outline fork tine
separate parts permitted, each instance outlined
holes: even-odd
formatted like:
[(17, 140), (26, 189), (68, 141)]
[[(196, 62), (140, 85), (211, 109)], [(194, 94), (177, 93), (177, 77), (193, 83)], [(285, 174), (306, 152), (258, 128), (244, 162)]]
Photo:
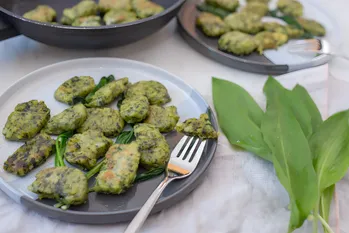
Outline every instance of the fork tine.
[(320, 41), (317, 39), (310, 39), (306, 40), (302, 40), (291, 42), (290, 42), (288, 46), (288, 50), (290, 53), (294, 53), (311, 52), (317, 52), (321, 50), (321, 41)]
[(206, 144), (207, 140), (203, 140), (205, 141), (202, 141), (191, 162), (194, 167), (195, 169), (200, 159)]
[(179, 152), (183, 147), (183, 146), (188, 138), (188, 136), (183, 136), (179, 142), (173, 150), (171, 154), (171, 157), (177, 157), (179, 153)]
[(189, 141), (187, 143), (181, 154), (178, 156), (178, 158), (183, 159), (185, 155), (188, 150), (188, 149), (190, 146), (193, 139), (193, 137), (191, 137)]
[(187, 156), (184, 160), (184, 161), (188, 161), (186, 162), (190, 161), (190, 160), (193, 155), (199, 141), (200, 141), (199, 138), (195, 138), (195, 141), (192, 147), (191, 148), (191, 149)]

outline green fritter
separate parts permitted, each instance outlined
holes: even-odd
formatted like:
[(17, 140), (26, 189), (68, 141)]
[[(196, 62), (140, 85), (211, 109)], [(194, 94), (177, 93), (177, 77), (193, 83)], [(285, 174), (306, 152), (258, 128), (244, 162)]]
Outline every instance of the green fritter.
[(131, 124), (140, 122), (144, 120), (147, 116), (149, 111), (149, 103), (148, 99), (144, 96), (136, 96), (128, 98), (127, 98), (123, 100), (121, 105), (120, 108), (120, 112), (121, 116), (126, 122)]
[(182, 123), (178, 123), (176, 127), (177, 132), (179, 132), (189, 136), (198, 137), (202, 139), (209, 139), (214, 138), (212, 139), (218, 138), (218, 134), (213, 127), (211, 123), (207, 114), (205, 113), (206, 114), (201, 114), (199, 119), (193, 118), (191, 118), (187, 120)]
[(220, 50), (229, 52), (238, 55), (246, 55), (252, 53), (257, 47), (256, 41), (254, 39), (251, 35), (247, 34), (237, 31), (232, 31), (234, 32), (229, 32), (222, 35), (218, 41), (218, 46)]
[(113, 101), (126, 90), (128, 82), (128, 78), (121, 78), (123, 79), (116, 80), (109, 83), (97, 90), (90, 100), (85, 106), (90, 107), (101, 107), (109, 104)]
[(31, 100), (31, 101), (19, 104), (16, 106), (14, 111), (10, 114), (4, 127), (2, 132), (6, 139), (11, 140), (17, 141), (24, 140), (28, 140), (34, 137), (46, 124), (50, 117), (50, 111), (47, 107), (43, 101)]
[(260, 20), (260, 16), (252, 13), (242, 12), (238, 12), (240, 13), (235, 13), (231, 14), (224, 18), (224, 22), (229, 26), (231, 30), (245, 32), (243, 33), (255, 34), (262, 30), (263, 29), (263, 25), (261, 21)]
[(95, 83), (93, 78), (89, 76), (76, 76), (66, 81), (61, 85), (57, 89), (54, 94), (55, 99), (60, 102), (66, 103), (70, 105), (73, 105), (75, 97), (79, 97), (83, 98), (85, 97), (91, 92), (93, 91), (95, 87)]
[(292, 25), (287, 25), (285, 26), (286, 32), (289, 38), (299, 38), (303, 36), (304, 32), (304, 30), (298, 28)]
[(5, 162), (3, 168), (7, 171), (11, 173), (15, 174), (19, 176), (24, 176), (30, 172), (30, 171), (44, 163), (51, 154), (53, 153), (55, 144), (55, 140), (51, 139), (47, 134), (41, 133), (36, 136), (32, 139), (28, 141), (14, 152)]
[(91, 109), (87, 109), (87, 114), (88, 116), (86, 120), (82, 125), (77, 131), (80, 133), (84, 132), (88, 130), (95, 130), (103, 132), (104, 135), (108, 137), (116, 137), (123, 130), (124, 126), (124, 121), (121, 117), (119, 111), (114, 109), (108, 108), (89, 108)]
[(282, 33), (286, 34), (289, 38), (297, 38), (301, 37), (304, 33), (304, 31), (295, 27), (296, 26), (290, 25), (282, 25), (278, 23), (274, 22), (265, 22), (267, 23), (263, 23), (264, 30), (266, 31), (273, 32)]
[(299, 17), (303, 15), (303, 6), (299, 1), (295, 0), (278, 0), (277, 5), (277, 7), (282, 13), (286, 15), (290, 15), (295, 17)]
[(98, 5), (92, 0), (83, 0), (76, 5), (71, 8), (67, 8), (63, 10), (63, 15), (61, 19), (61, 23), (63, 24), (70, 25), (77, 19), (81, 17), (87, 16), (96, 15), (98, 11)]
[(132, 9), (131, 4), (131, 0), (99, 0), (98, 4), (99, 8), (99, 10), (103, 13), (105, 13), (111, 10), (124, 10), (129, 11)]
[(128, 98), (134, 96), (145, 96), (149, 99), (148, 100), (151, 105), (162, 105), (167, 103), (171, 101), (171, 99), (165, 86), (162, 84), (156, 81), (140, 81), (136, 83), (135, 83), (128, 88), (126, 92), (126, 98)]
[(242, 9), (242, 13), (243, 12), (253, 13), (259, 15), (261, 17), (262, 17), (268, 14), (269, 9), (267, 4), (260, 2), (250, 2)]
[(318, 22), (314, 20), (302, 18), (298, 18), (297, 20), (299, 24), (303, 27), (304, 30), (310, 33), (315, 36), (324, 36), (326, 33), (326, 31), (323, 25), (322, 25)]
[(264, 23), (263, 24), (263, 28), (265, 31), (274, 32), (282, 33), (287, 34), (285, 27), (285, 26), (280, 24), (276, 22), (266, 22)]
[(136, 138), (136, 142), (137, 142), (139, 146), (139, 150), (141, 154), (140, 164), (144, 167), (148, 169), (155, 167), (162, 167), (166, 166), (167, 162), (169, 161), (170, 155), (170, 148), (164, 136), (160, 132), (158, 128), (153, 125), (145, 123), (141, 123), (143, 124), (138, 124), (134, 126), (134, 133)]
[(263, 51), (267, 49), (275, 49), (279, 46), (287, 42), (288, 41), (288, 37), (286, 34), (282, 33), (274, 32), (264, 31), (259, 33), (254, 37), (258, 47), (257, 49), (260, 54), (263, 54)]
[(106, 24), (107, 25), (118, 24), (132, 22), (138, 20), (137, 15), (133, 12), (125, 10), (110, 10), (104, 15), (103, 19)]
[(267, 4), (268, 4), (270, 0), (246, 0), (247, 3), (256, 2)]
[(140, 159), (140, 155), (137, 143), (133, 142), (130, 144), (116, 144), (110, 147), (106, 155), (106, 161), (96, 179), (96, 183), (92, 190), (93, 191), (101, 193), (116, 194), (120, 194), (124, 192), (131, 187), (136, 177)]
[(149, 108), (149, 112), (148, 116), (145, 120), (144, 123), (152, 124), (152, 125), (156, 126), (159, 130), (159, 131), (164, 133), (172, 131), (175, 127), (179, 119), (178, 112), (177, 114), (177, 109), (175, 106), (163, 107), (155, 105), (151, 105)]
[(69, 131), (73, 131), (79, 128), (83, 124), (87, 117), (86, 107), (82, 104), (77, 104), (52, 117), (48, 122), (45, 128), (45, 132), (49, 134), (58, 135), (65, 132)]
[(83, 26), (87, 27), (94, 26), (101, 26), (101, 17), (99, 16), (83, 16), (85, 17), (80, 17), (74, 20), (74, 23), (73, 21), (72, 26)]
[(86, 202), (88, 198), (88, 184), (87, 179), (84, 173), (78, 169), (74, 168), (62, 167), (53, 167), (42, 170), (36, 174), (36, 179), (28, 188), (28, 190), (39, 195), (39, 199), (55, 199), (58, 203), (66, 205), (78, 205), (82, 204)]
[(239, 5), (239, 0), (205, 0), (206, 3), (214, 6), (222, 8), (229, 11), (233, 12), (238, 8), (240, 4)]
[(68, 140), (64, 157), (70, 164), (74, 164), (82, 167), (89, 170), (96, 165), (99, 158), (104, 156), (107, 151), (112, 144), (112, 141), (104, 136), (102, 132), (93, 130), (89, 130), (80, 134), (76, 134)]
[(131, 0), (131, 4), (132, 8), (136, 13), (138, 17), (139, 18), (141, 19), (146, 18), (160, 13), (165, 10), (164, 9), (162, 6), (155, 3), (151, 1), (145, 0)]
[(54, 9), (47, 5), (38, 5), (36, 8), (24, 14), (23, 17), (29, 19), (42, 22), (53, 22), (56, 18), (56, 12)]
[(196, 21), (196, 25), (205, 33), (205, 35), (212, 37), (217, 37), (229, 31), (229, 28), (220, 17), (217, 16), (207, 12), (203, 12), (197, 17)]

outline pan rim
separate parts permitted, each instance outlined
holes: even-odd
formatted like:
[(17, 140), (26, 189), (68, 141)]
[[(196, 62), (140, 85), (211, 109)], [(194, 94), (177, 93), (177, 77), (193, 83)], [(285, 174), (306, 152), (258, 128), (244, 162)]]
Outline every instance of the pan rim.
[(127, 23), (108, 25), (95, 26), (91, 27), (74, 26), (59, 24), (55, 24), (42, 22), (28, 19), (23, 17), (8, 10), (1, 6), (0, 7), (0, 11), (1, 11), (9, 16), (25, 22), (34, 24), (40, 26), (48, 27), (67, 30), (67, 29), (72, 30), (70, 29), (86, 31), (87, 30), (105, 30), (117, 28), (122, 28), (140, 24), (159, 18), (173, 11), (182, 5), (186, 0), (177, 0), (174, 4), (167, 8), (162, 12), (153, 16)]

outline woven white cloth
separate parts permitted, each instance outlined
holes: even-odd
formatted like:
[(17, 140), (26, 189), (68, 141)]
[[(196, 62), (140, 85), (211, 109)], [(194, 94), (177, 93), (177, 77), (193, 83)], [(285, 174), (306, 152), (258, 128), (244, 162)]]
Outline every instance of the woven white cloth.
[[(274, 233), (281, 233), (286, 232), (289, 216), (287, 194), (276, 178), (272, 165), (249, 153), (233, 149), (223, 134), (219, 139), (219, 146), (202, 184), (182, 201), (158, 214), (149, 217), (144, 226), (142, 233)], [(249, 74), (226, 67), (206, 58), (192, 50), (174, 31), (174, 22), (159, 33), (141, 42), (117, 49), (96, 51), (71, 51), (52, 48), (21, 37), (0, 43), (0, 69), (2, 73), (0, 91), (4, 91), (10, 84), (23, 75), (40, 67), (56, 62), (79, 57), (100, 56), (113, 56), (124, 57), (144, 61), (161, 67), (181, 77), (200, 92), (212, 106), (211, 95), (211, 75), (218, 76), (240, 84), (253, 95), (262, 107), (265, 101), (262, 91), (262, 87), (266, 79), (265, 75)], [(23, 208), (0, 191), (0, 233), (113, 233), (122, 233), (127, 224), (115, 224), (99, 226), (71, 224), (50, 219)], [(349, 93), (349, 84), (345, 85), (344, 81), (333, 81), (328, 79), (328, 65), (297, 72), (280, 77), (280, 81), (287, 87), (292, 87), (298, 82), (306, 87), (318, 105), (324, 115), (349, 106), (348, 98), (343, 98), (344, 94)], [(341, 233), (349, 233), (349, 176), (339, 183), (337, 191), (339, 201), (341, 218)], [(306, 223), (304, 227), (296, 232), (309, 233), (311, 225)]]

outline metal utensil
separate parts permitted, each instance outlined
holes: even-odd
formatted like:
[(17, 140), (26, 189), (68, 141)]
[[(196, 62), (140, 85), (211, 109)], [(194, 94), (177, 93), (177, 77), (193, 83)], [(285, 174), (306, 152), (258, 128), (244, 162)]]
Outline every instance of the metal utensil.
[(176, 146), (172, 152), (171, 157), (166, 169), (166, 175), (164, 180), (160, 183), (128, 226), (124, 233), (137, 233), (143, 224), (153, 207), (156, 203), (161, 194), (169, 183), (174, 180), (181, 179), (190, 176), (197, 166), (202, 155), (206, 144), (206, 140), (202, 141), (200, 139), (186, 136), (184, 136)]
[(342, 58), (348, 60), (349, 60), (349, 57), (345, 55), (336, 53), (333, 50), (333, 49), (328, 41), (324, 39), (308, 39), (304, 40), (299, 40), (290, 42), (288, 46), (288, 51), (292, 53), (313, 53), (324, 54)]

